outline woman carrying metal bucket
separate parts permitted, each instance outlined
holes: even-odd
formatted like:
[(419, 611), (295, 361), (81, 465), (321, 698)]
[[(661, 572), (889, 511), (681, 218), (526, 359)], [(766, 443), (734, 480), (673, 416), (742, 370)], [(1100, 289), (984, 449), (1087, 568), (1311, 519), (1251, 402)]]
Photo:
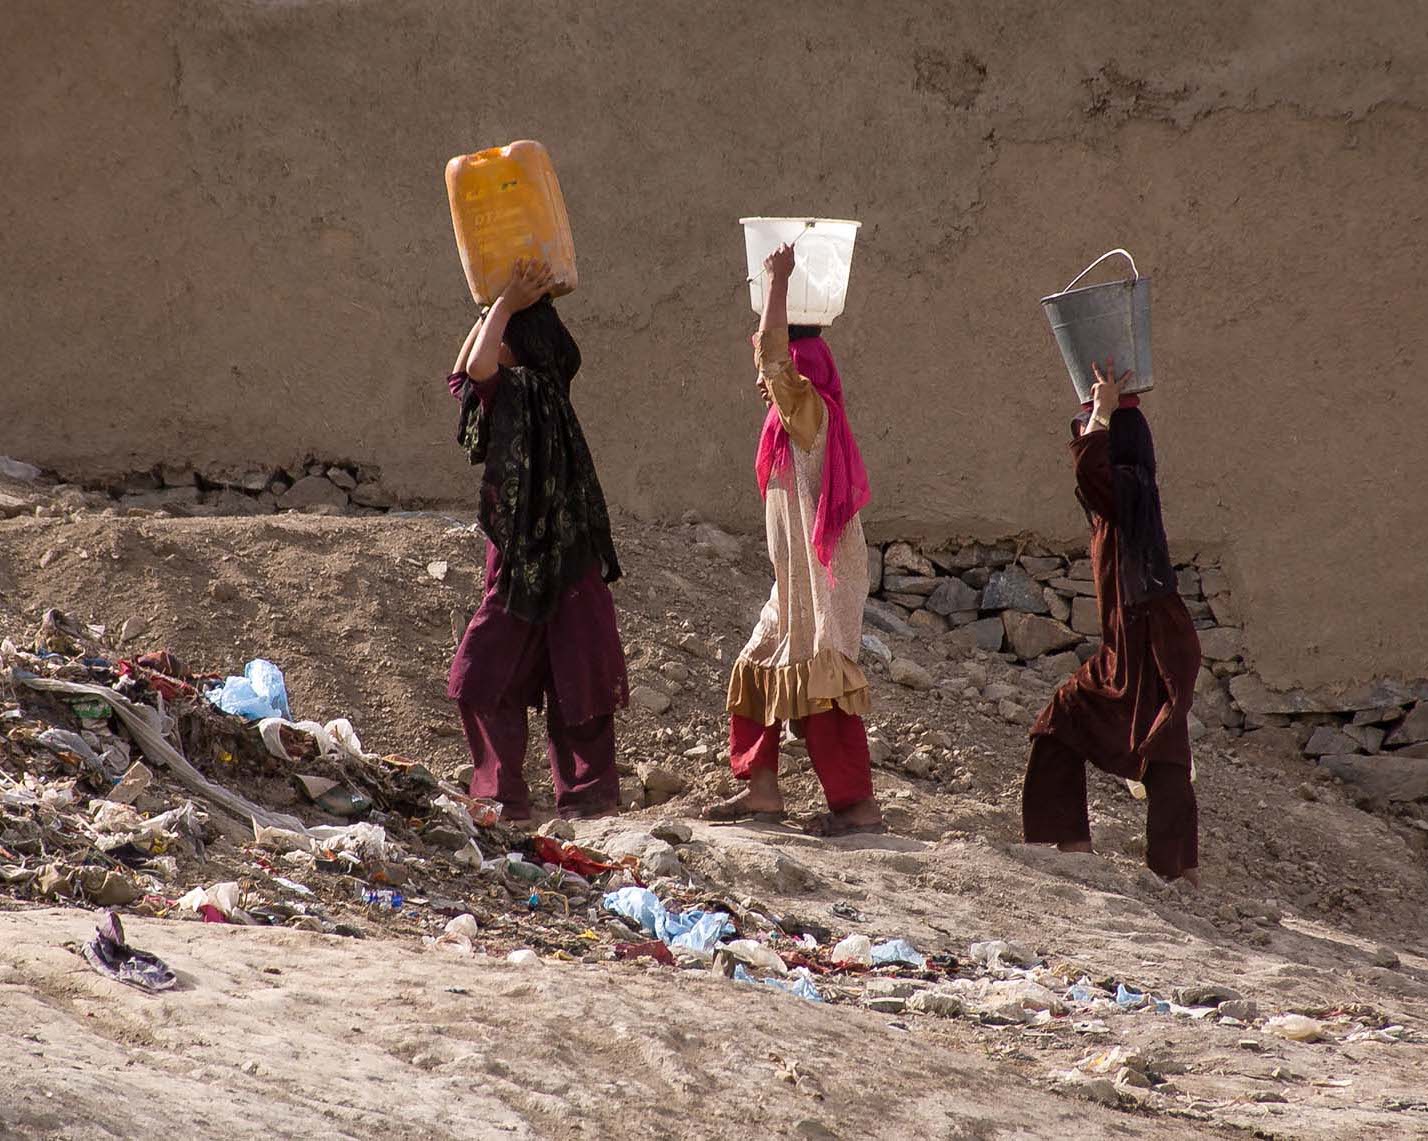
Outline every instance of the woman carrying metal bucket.
[[(1197, 633), (1179, 593), (1163, 525), (1152, 434), (1136, 394), (1149, 388), (1129, 370), (1117, 378), (1112, 359), (1102, 370), (1093, 357), (1075, 361), (1066, 353), (1073, 381), (1084, 369), (1094, 381), (1080, 415), (1073, 421), (1071, 451), (1079, 500), (1091, 527), (1091, 555), (1102, 634), (1102, 646), (1057, 692), (1031, 728), (1031, 750), (1023, 790), (1023, 831), (1027, 843), (1055, 843), (1064, 851), (1091, 851), (1085, 763), (1144, 785), (1147, 797), (1147, 863), (1158, 875), (1199, 886), (1198, 823), (1188, 724), (1201, 657)], [(1097, 317), (1105, 327), (1144, 329), (1144, 361), (1148, 365), (1148, 289), (1125, 292), (1126, 315), (1118, 321)], [(1073, 349), (1056, 323), (1067, 310), (1047, 306), (1063, 350)], [(1105, 297), (1092, 301), (1104, 313)], [(1132, 306), (1146, 307), (1132, 319)]]

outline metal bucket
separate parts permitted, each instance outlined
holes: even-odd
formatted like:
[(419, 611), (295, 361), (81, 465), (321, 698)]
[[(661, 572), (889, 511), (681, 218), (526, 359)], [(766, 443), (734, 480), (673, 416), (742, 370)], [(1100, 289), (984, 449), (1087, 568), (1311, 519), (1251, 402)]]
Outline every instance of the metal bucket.
[[(1154, 385), (1151, 362), (1150, 279), (1139, 275), (1131, 254), (1119, 247), (1102, 255), (1073, 279), (1065, 289), (1040, 300), (1081, 403), (1089, 402), (1095, 381), (1091, 366), (1113, 359), (1117, 370), (1134, 369), (1121, 393), (1131, 394), (1149, 391)], [(1075, 285), (1104, 260), (1118, 254), (1129, 260), (1134, 278), (1076, 289)]]

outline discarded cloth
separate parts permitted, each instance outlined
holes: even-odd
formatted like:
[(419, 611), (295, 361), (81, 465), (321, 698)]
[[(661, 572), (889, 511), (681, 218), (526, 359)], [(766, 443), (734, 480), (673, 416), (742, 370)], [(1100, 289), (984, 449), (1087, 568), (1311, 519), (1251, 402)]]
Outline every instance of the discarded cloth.
[(81, 947), (81, 954), (96, 972), (114, 980), (146, 991), (155, 992), (172, 988), (176, 982), (176, 975), (164, 962), (151, 954), (129, 946), (125, 943), (122, 925), (118, 915), (112, 911), (104, 911), (99, 920), (95, 936)]
[(531, 839), (536, 858), (543, 863), (555, 865), (563, 869), (588, 878), (607, 872), (624, 870), (630, 866), (639, 866), (636, 858), (627, 857), (625, 863), (616, 863), (594, 858), (594, 854), (573, 843), (564, 843), (552, 837), (536, 835)]

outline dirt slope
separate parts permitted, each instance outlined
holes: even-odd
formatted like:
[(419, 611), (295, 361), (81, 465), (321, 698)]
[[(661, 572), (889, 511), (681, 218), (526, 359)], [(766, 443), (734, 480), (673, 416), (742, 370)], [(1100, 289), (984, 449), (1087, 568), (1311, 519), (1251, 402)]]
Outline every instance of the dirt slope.
[[(189, 985), (157, 1000), (112, 987), (59, 946), (89, 930), (84, 912), (25, 909), (0, 916), (0, 1022), (27, 1029), (0, 1046), (0, 1127), (25, 1136), (127, 1136), (164, 1127), (221, 1135), (705, 1137), (757, 1131), (778, 1136), (1069, 1137), (1219, 1135), (1246, 1128), (1281, 1137), (1403, 1136), (1421, 1127), (1423, 1046), (1412, 1042), (1292, 1043), (1249, 1029), (1146, 1014), (1110, 1016), (1104, 1039), (1152, 1052), (1177, 1070), (1175, 1097), (1124, 1113), (1051, 1093), (1047, 1075), (1069, 1068), (1089, 1046), (1065, 1024), (1044, 1031), (814, 1004), (693, 973), (625, 964), (517, 966), (423, 950), (414, 927), (360, 943), (289, 931), (130, 921), (131, 941), (168, 958)], [(697, 828), (685, 863), (734, 890), (845, 930), (912, 939), (921, 949), (963, 955), (975, 937), (1023, 939), (1067, 972), (1130, 979), (1158, 993), (1201, 982), (1233, 985), (1267, 1013), (1296, 1010), (1428, 1030), (1423, 829), (1360, 812), (1273, 736), (1208, 737), (1197, 746), (1207, 892), (1198, 898), (1160, 885), (1140, 869), (1143, 808), (1110, 780), (1092, 780), (1098, 857), (1065, 858), (1016, 844), (1024, 739), (974, 689), (1001, 676), (1034, 708), (1053, 682), (992, 657), (947, 660), (933, 643), (889, 640), (895, 653), (923, 662), (938, 684), (924, 694), (893, 685), (875, 665), (875, 732), (891, 746), (875, 777), (896, 836), (825, 842), (786, 828)], [(454, 611), (462, 621), (479, 594), (482, 541), (456, 519), (126, 519), (87, 516), (0, 522), (0, 628), (27, 631), (48, 604), (115, 628), (136, 614), (149, 623), (135, 649), (170, 647), (200, 668), (235, 669), (258, 654), (282, 664), (299, 715), (352, 718), (368, 749), (402, 751), (452, 772), (465, 758), (443, 693)], [(685, 526), (653, 528), (624, 521), (617, 536), (629, 579), (615, 588), (635, 682), (668, 692), (674, 704), (663, 716), (633, 710), (620, 720), (625, 787), (637, 798), (636, 763), (655, 761), (685, 778), (689, 791), (670, 804), (582, 827), (582, 840), (695, 809), (722, 792), (722, 665), (742, 641), (768, 586), (757, 541), (724, 562)], [(795, 808), (817, 807), (816, 785), (794, 749), (785, 764)], [(911, 776), (906, 763), (919, 750), (935, 758), (930, 780)]]

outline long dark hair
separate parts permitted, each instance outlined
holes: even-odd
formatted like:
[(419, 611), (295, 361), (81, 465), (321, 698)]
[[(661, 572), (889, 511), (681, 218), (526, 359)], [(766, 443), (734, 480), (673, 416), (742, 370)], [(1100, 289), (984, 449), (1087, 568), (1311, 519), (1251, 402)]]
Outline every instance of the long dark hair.
[(1138, 408), (1122, 408), (1112, 413), (1109, 430), (1109, 454), (1116, 507), (1115, 523), (1120, 537), (1119, 553), (1121, 586), (1124, 601), (1131, 604), (1176, 591), (1177, 585), (1164, 529), (1153, 438), (1148, 421)]

